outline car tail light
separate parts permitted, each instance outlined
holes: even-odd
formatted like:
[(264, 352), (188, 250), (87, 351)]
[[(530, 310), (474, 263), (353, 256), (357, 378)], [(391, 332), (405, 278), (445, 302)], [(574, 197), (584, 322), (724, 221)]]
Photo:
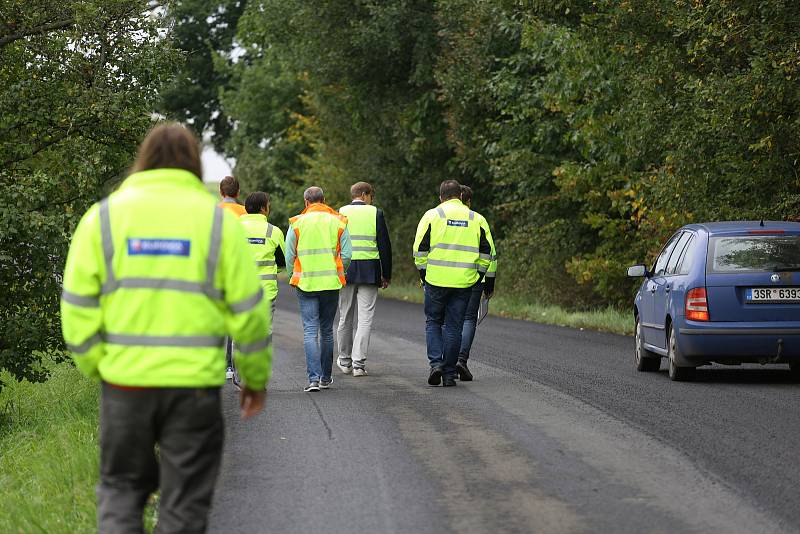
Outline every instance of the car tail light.
[(689, 290), (686, 296), (685, 313), (686, 319), (698, 321), (709, 321), (710, 319), (708, 309), (707, 293), (705, 288), (694, 288)]

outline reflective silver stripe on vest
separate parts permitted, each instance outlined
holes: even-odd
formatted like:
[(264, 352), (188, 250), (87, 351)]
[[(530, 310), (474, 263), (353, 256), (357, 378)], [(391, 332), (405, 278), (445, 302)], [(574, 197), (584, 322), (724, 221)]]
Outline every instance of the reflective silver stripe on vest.
[(474, 263), (464, 262), (459, 262), (442, 260), (438, 260), (428, 259), (428, 265), (447, 267), (457, 268), (474, 269), (479, 269), (478, 265)]
[(446, 217), (446, 215), (444, 211), (441, 207), (437, 207), (436, 210), (440, 218), (445, 219)]
[(203, 294), (211, 298), (218, 299), (222, 299), (223, 295), (222, 291), (213, 287), (209, 287), (202, 283), (175, 279), (157, 278), (140, 278), (133, 277), (116, 280), (111, 283), (105, 283), (101, 291), (104, 295), (115, 291), (120, 288), (131, 289), (149, 289), (160, 290), (164, 289), (192, 293)]
[(222, 228), (224, 215), (223, 209), (215, 205), (214, 208), (214, 215), (211, 232), (210, 242), (206, 266), (206, 284), (210, 289), (214, 287), (214, 280), (217, 267), (221, 243)]
[(265, 349), (269, 347), (272, 341), (272, 336), (270, 335), (263, 339), (252, 343), (246, 344), (237, 344), (236, 347), (237, 351), (243, 354), (249, 354)]
[(80, 307), (95, 308), (99, 307), (99, 297), (82, 296), (63, 290), (62, 292), (61, 299), (65, 302)]
[(351, 240), (374, 241), (378, 240), (376, 235), (354, 235), (350, 235)]
[(453, 244), (438, 243), (431, 246), (431, 250), (437, 249), (442, 249), (463, 251), (470, 252), (479, 253), (479, 247), (463, 245)]
[(301, 278), (305, 278), (325, 276), (333, 276), (338, 275), (343, 276), (345, 272), (334, 270), (326, 270), (324, 271), (314, 271), (310, 272), (304, 271), (299, 274)]
[(90, 337), (85, 341), (79, 345), (74, 345), (67, 342), (67, 348), (72, 352), (78, 354), (84, 354), (90, 350), (94, 346), (103, 341), (102, 337), (99, 333)]
[(492, 260), (495, 258), (490, 254), (480, 253), (479, 256), (480, 259)]
[(273, 266), (277, 263), (276, 262), (275, 260), (260, 260), (256, 261), (256, 266), (261, 266), (259, 267), (268, 266)]
[(427, 264), (419, 264), (415, 267), (419, 270), (427, 269), (426, 268)]
[(213, 281), (217, 265), (221, 239), (222, 226), (224, 213), (222, 208), (215, 206), (214, 220), (212, 224), (211, 241), (206, 265), (207, 269), (206, 284), (181, 280), (161, 278), (143, 278), (131, 277), (117, 280), (113, 272), (112, 263), (114, 248), (110, 222), (109, 201), (106, 197), (100, 204), (100, 225), (103, 251), (107, 274), (107, 279), (102, 288), (101, 293), (105, 295), (110, 293), (121, 287), (129, 289), (166, 289), (194, 293), (201, 293), (215, 299), (222, 299), (224, 294), (221, 290), (214, 288)]
[(429, 252), (425, 251), (418, 251), (413, 254), (414, 257), (427, 257), (429, 254)]
[(130, 346), (169, 347), (222, 347), (225, 342), (225, 337), (217, 336), (163, 336), (141, 335), (111, 334), (106, 333), (103, 337), (104, 341), (111, 344)]
[(493, 278), (496, 277), (496, 272), (488, 272), (484, 275), (489, 278)]
[(259, 288), (256, 294), (251, 297), (245, 299), (236, 303), (229, 304), (229, 309), (234, 313), (241, 313), (249, 310), (253, 308), (260, 303), (263, 297), (263, 289)]
[(266, 237), (269, 238), (270, 238), (273, 232), (274, 226), (273, 224), (267, 223)]
[(474, 220), (475, 213), (474, 211), (470, 211), (469, 214), (469, 220)]
[(261, 274), (263, 275), (259, 275), (259, 279), (264, 280), (277, 280), (277, 274)]
[(325, 248), (321, 248), (319, 249), (308, 249), (297, 251), (297, 256), (311, 255), (328, 254), (335, 254), (335, 249)]
[(378, 252), (378, 248), (376, 247), (359, 247), (353, 246), (355, 247), (351, 247), (352, 251), (355, 252)]
[(112, 262), (114, 252), (114, 248), (111, 230), (109, 206), (109, 200), (107, 196), (101, 201), (99, 209), (100, 221), (100, 226), (103, 252), (106, 270), (106, 284), (113, 283), (114, 277)]

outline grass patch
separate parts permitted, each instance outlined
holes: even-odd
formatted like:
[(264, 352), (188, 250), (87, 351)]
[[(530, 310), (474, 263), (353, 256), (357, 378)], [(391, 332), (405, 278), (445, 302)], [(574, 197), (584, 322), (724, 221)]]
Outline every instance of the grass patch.
[(0, 485), (3, 502), (0, 508), (0, 532), (19, 533), (40, 532), (55, 533), (92, 532), (96, 530), (94, 489), (98, 473), (98, 408), (99, 388), (67, 363), (53, 365), (51, 377), (44, 383), (15, 382), (9, 375), (2, 376), (5, 385), (0, 395)]
[[(0, 507), (0, 533), (65, 533), (96, 532), (96, 501), (95, 492), (99, 471), (99, 384), (86, 378), (68, 362), (50, 364), (50, 378), (44, 383), (17, 382), (6, 372), (1, 377), (5, 385), (0, 393), (0, 486), (3, 503)], [(156, 522), (158, 497), (157, 493), (150, 498), (144, 513), (145, 532), (152, 532)]]
[[(491, 299), (489, 313), (498, 316), (548, 324), (615, 333), (628, 335), (632, 335), (634, 326), (632, 314), (610, 307), (602, 309), (583, 311), (570, 311), (558, 306), (526, 301), (512, 296), (498, 294)], [(408, 284), (392, 284), (385, 290), (381, 290), (380, 295), (387, 298), (422, 303), (424, 298), (423, 290), (416, 285)]]

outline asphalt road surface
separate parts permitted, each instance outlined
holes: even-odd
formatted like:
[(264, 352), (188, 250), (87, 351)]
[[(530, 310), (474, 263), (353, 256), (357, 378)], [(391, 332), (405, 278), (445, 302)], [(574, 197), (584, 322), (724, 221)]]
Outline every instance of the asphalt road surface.
[(265, 412), (251, 421), (239, 421), (234, 388), (225, 388), (226, 449), (211, 516), (211, 532), (447, 533), (559, 532), (707, 532), (800, 532), (800, 384), (791, 383), (786, 366), (702, 367), (694, 383), (671, 383), (665, 373), (637, 373), (632, 364), (632, 338), (489, 317), (478, 329), (470, 365), (476, 380), (454, 388), (428, 387), (422, 306), (381, 299), (376, 313), (366, 377), (345, 376), (334, 366), (334, 387), (318, 393), (302, 393), (306, 380), (299, 309), (293, 294), (284, 285), (276, 313), (274, 369)]

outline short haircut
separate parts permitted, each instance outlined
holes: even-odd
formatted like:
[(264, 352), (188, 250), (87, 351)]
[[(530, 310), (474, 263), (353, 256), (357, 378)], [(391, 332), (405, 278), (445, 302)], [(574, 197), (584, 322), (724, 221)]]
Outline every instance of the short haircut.
[(269, 194), (261, 191), (257, 191), (249, 194), (245, 201), (245, 209), (248, 214), (259, 214), (263, 208), (267, 207), (269, 203)]
[(238, 181), (235, 177), (231, 176), (226, 176), (220, 183), (219, 187), (222, 194), (227, 197), (237, 197), (239, 193), (240, 189), (240, 185)]
[(461, 199), (463, 203), (471, 202), (473, 194), (473, 193), (472, 189), (468, 186), (464, 185), (461, 185)]
[(191, 131), (181, 124), (171, 122), (155, 126), (147, 135), (141, 144), (132, 168), (132, 173), (155, 169), (170, 168), (182, 169), (190, 172), (202, 181), (202, 166), (198, 139)]
[(313, 203), (324, 202), (325, 199), (323, 189), (317, 186), (311, 186), (305, 190), (303, 196), (306, 201)]
[(461, 197), (461, 187), (459, 183), (455, 180), (446, 180), (441, 183), (440, 188), (439, 195), (441, 200), (460, 199)]
[(366, 194), (373, 195), (374, 190), (370, 183), (364, 182), (357, 182), (351, 186), (350, 190), (351, 198), (354, 199), (358, 198)]

